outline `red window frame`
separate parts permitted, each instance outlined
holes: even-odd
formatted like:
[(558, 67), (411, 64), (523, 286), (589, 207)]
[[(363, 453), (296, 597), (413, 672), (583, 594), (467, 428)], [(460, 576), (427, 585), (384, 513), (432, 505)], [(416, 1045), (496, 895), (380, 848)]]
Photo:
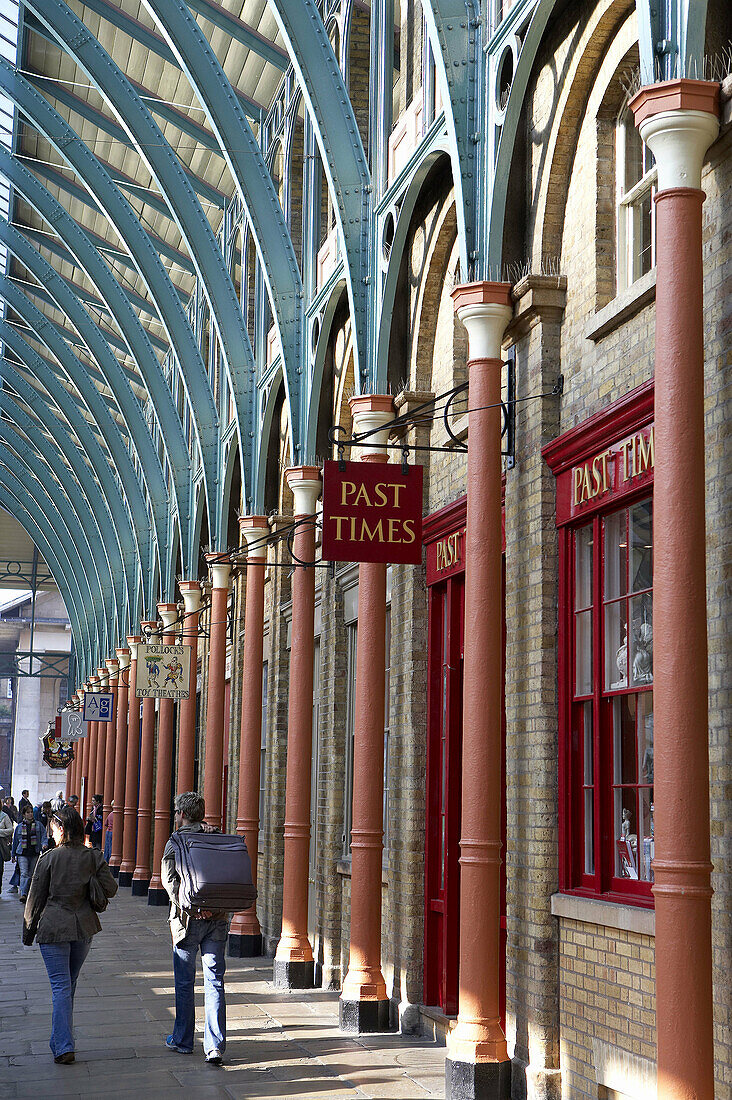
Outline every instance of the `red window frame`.
[[(618, 448), (626, 439), (649, 428), (653, 420), (653, 382), (638, 388), (613, 405), (552, 442), (542, 452), (557, 479), (557, 519), (559, 546), (558, 686), (559, 690), (559, 850), (560, 888), (563, 892), (648, 907), (654, 906), (650, 882), (615, 876), (616, 831), (613, 824), (612, 697), (642, 694), (653, 686), (628, 688), (616, 691), (606, 690), (603, 642), (604, 608), (604, 561), (596, 556), (603, 551), (603, 519), (652, 496), (653, 469), (625, 481), (619, 474), (622, 452)], [(575, 696), (575, 533), (588, 524), (592, 525), (593, 558), (592, 569), (592, 692)], [(593, 751), (592, 784), (594, 788), (593, 825), (594, 868), (591, 874), (584, 869), (585, 801), (584, 747), (578, 718), (583, 701), (592, 705)], [(613, 449), (611, 476), (596, 495), (577, 506), (574, 477), (584, 463), (591, 472), (593, 457)], [(642, 857), (639, 835), (636, 856), (639, 863)]]

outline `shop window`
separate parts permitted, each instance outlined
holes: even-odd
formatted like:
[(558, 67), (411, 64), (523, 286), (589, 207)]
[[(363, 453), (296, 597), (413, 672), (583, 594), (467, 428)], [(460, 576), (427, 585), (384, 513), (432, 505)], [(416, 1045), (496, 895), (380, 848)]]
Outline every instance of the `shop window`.
[(652, 500), (647, 498), (594, 518), (571, 531), (571, 602), (573, 660), (570, 664), (570, 836), (572, 886), (598, 894), (623, 895), (635, 901), (651, 900), (652, 862), (654, 849), (653, 778)]
[(647, 145), (643, 143), (633, 121), (632, 113), (625, 109), (619, 118), (616, 131), (617, 289), (620, 293), (655, 266), (655, 221), (654, 198), (657, 187), (657, 172), (653, 156)]

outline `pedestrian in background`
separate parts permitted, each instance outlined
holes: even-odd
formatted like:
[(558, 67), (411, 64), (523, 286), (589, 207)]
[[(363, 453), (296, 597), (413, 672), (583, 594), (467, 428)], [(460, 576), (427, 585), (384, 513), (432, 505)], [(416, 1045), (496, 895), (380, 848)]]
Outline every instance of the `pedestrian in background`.
[(26, 789), (21, 792), (21, 797), (19, 801), (18, 808), (20, 818), (22, 819), (26, 806), (27, 806), (33, 809), (33, 805), (29, 798), (29, 791)]
[(11, 852), (11, 859), (17, 860), (20, 875), (19, 890), (19, 901), (25, 901), (38, 858), (47, 842), (47, 835), (46, 830), (42, 822), (34, 819), (32, 807), (26, 807), (22, 820), (16, 825), (13, 836)]
[(99, 794), (95, 794), (92, 799), (92, 808), (85, 825), (84, 832), (87, 837), (92, 847), (102, 850), (103, 818), (103, 796)]
[(16, 825), (19, 820), (20, 815), (16, 806), (13, 796), (7, 796), (3, 802), (3, 808), (7, 814)]
[(51, 808), (52, 812), (57, 812), (65, 803), (63, 790), (59, 789), (51, 801)]
[(0, 811), (0, 892), (2, 889), (2, 884), (4, 863), (10, 860), (11, 856), (11, 846), (14, 829), (14, 823), (3, 807)]
[(90, 883), (93, 877), (107, 900), (117, 893), (117, 884), (100, 852), (84, 845), (84, 825), (78, 813), (69, 806), (64, 806), (51, 817), (50, 827), (56, 847), (42, 856), (33, 878), (24, 913), (23, 942), (28, 947), (37, 939), (48, 974), (52, 996), (52, 1023), (50, 1047), (56, 1063), (69, 1064), (75, 1061), (73, 1033), (73, 1004), (78, 977), (91, 946), (92, 937), (102, 929), (99, 919), (90, 902)]
[[(113, 839), (113, 808), (106, 818), (105, 829), (104, 854), (104, 858), (108, 863), (111, 856)], [(111, 807), (114, 808), (114, 799), (111, 802)]]

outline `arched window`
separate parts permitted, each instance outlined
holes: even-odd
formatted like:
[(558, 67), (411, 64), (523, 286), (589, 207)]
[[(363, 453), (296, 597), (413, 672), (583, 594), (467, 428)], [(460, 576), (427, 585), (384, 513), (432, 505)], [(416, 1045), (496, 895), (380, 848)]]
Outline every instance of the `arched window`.
[(655, 266), (655, 215), (653, 199), (657, 188), (657, 171), (651, 151), (642, 141), (633, 121), (632, 113), (625, 107), (618, 120), (616, 132), (617, 291), (621, 292)]

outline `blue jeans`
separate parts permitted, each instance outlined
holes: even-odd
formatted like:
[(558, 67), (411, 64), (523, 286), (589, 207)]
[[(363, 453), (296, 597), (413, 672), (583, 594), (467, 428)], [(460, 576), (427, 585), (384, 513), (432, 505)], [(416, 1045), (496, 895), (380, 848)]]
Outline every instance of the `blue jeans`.
[(38, 859), (38, 855), (22, 855), (18, 854), (17, 859), (20, 879), (19, 888), (19, 893), (22, 897), (27, 896), (34, 870)]
[(105, 860), (108, 864), (111, 856), (113, 835), (111, 831), (106, 831), (105, 836), (104, 850), (103, 854)]
[(50, 982), (52, 995), (52, 1025), (50, 1047), (54, 1057), (74, 1050), (72, 1027), (73, 1004), (78, 976), (91, 947), (91, 938), (81, 940), (39, 944)]
[(191, 920), (185, 938), (173, 947), (173, 960), (176, 1016), (172, 1036), (174, 1044), (190, 1052), (194, 1046), (195, 1012), (194, 994), (197, 954), (200, 947), (203, 970), (205, 1022), (204, 1033), (204, 1050), (207, 1055), (216, 1049), (223, 1053), (226, 1045), (226, 1021), (224, 977), (226, 967), (225, 950), (229, 924), (224, 921)]

